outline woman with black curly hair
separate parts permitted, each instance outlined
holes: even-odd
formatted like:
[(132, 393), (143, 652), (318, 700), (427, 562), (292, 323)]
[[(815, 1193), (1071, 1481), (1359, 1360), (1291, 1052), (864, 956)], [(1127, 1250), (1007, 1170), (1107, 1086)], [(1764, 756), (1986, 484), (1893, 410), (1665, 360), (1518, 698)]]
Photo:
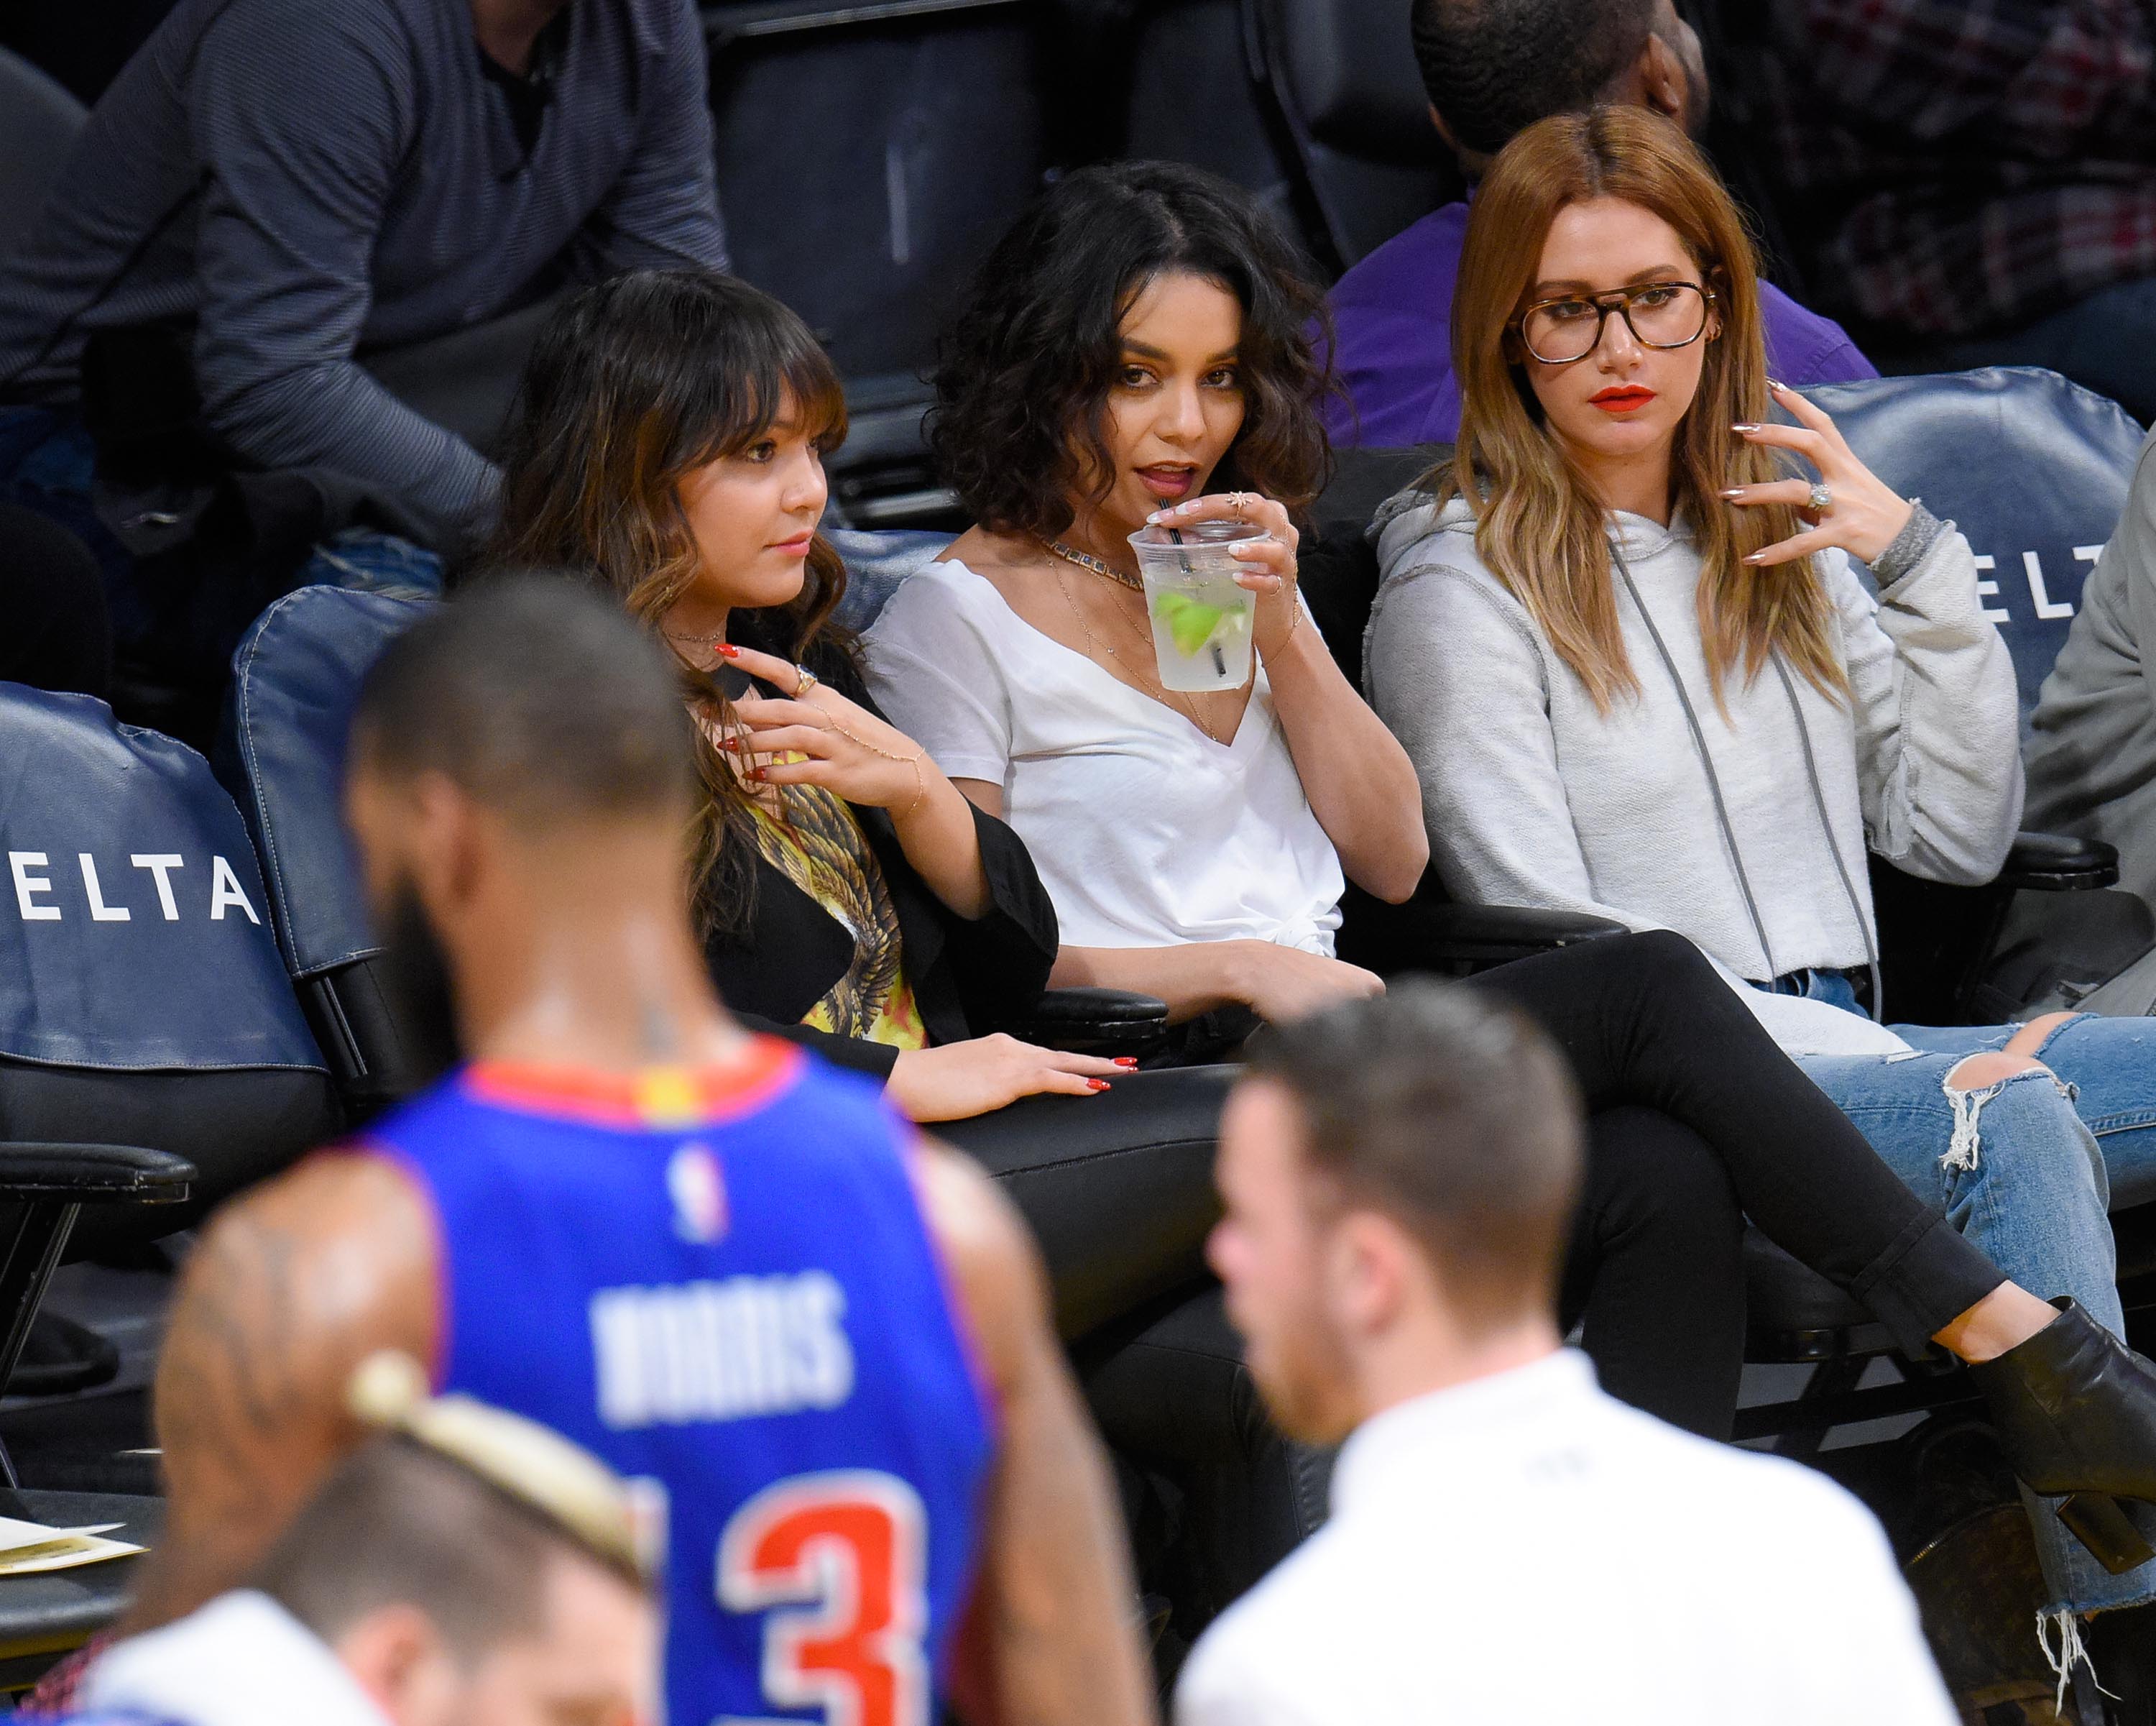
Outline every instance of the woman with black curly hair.
[[(1344, 680), (1296, 600), (1294, 512), (1317, 493), (1327, 458), (1314, 408), (1323, 383), (1302, 331), (1321, 308), (1290, 250), (1245, 194), (1213, 177), (1170, 164), (1130, 164), (1074, 173), (1051, 189), (990, 254), (940, 368), (934, 447), (978, 525), (891, 598), (868, 634), (870, 681), (880, 705), (978, 806), (1007, 819), (1034, 854), (1062, 926), (1055, 979), (1126, 986), (1165, 998), (1182, 1021), (1221, 1009), (1279, 1018), (1383, 984), (1330, 956), (1343, 871), (1375, 894), (1407, 898), (1427, 860), (1419, 791), (1400, 747)], [(1588, 1187), (1565, 1274), (1564, 1306), (1612, 1394), (1702, 1433), (1730, 1431), (1743, 1348), (1745, 1285), (1738, 1245), (1747, 1215), (1787, 1251), (1866, 1302), (1914, 1355), (1933, 1341), (1975, 1364), (2016, 1469), (2034, 1482), (2147, 1480), (2156, 1440), (2148, 1395), (2098, 1384), (2066, 1358), (2087, 1328), (2010, 1281), (1879, 1159), (1849, 1119), (1785, 1056), (1691, 943), (1657, 932), (1594, 941), (1488, 971), (1471, 984), (1528, 1011), (1565, 1049), (1591, 1117)], [(1239, 580), (1257, 595), (1255, 671), (1244, 688), (1190, 696), (1160, 684), (1127, 537), (1144, 524), (1240, 517), (1270, 530)], [(2104, 1465), (2090, 1471), (2030, 1410), (2032, 1386), (2066, 1403)]]
[[(1378, 988), (1377, 979), (1331, 956), (1343, 877), (1394, 902), (1411, 895), (1428, 856), (1411, 763), (1342, 674), (1296, 599), (1294, 511), (1316, 496), (1327, 465), (1324, 436), (1310, 409), (1319, 374), (1301, 328), (1322, 306), (1286, 243), (1231, 186), (1173, 164), (1127, 164), (1071, 174), (1006, 237), (988, 260), (940, 371), (933, 447), (978, 524), (892, 600), (870, 633), (870, 670), (879, 695), (978, 804), (1011, 820), (1032, 850), (1063, 927), (1056, 982), (1132, 989), (1165, 999), (1178, 1022), (1225, 1008), (1225, 1020), (1286, 1016)], [(1245, 686), (1211, 694), (1168, 691), (1158, 680), (1129, 535), (1168, 511), (1178, 525), (1240, 516), (1270, 531), (1237, 580), (1255, 593), (1255, 670)]]

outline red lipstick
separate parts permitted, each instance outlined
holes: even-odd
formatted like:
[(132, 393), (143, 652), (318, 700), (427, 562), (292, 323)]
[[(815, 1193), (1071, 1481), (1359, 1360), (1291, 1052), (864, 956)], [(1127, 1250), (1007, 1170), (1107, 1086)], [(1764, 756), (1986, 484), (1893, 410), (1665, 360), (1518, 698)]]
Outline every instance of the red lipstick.
[(1656, 398), (1656, 393), (1639, 384), (1609, 387), (1589, 398), (1589, 403), (1612, 414), (1630, 413), (1643, 408)]

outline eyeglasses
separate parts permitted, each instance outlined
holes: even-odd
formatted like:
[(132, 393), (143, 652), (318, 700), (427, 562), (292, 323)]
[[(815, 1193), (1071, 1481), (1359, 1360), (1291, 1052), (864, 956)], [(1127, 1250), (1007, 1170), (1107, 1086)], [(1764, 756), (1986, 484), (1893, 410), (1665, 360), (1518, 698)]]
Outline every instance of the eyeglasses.
[(1714, 293), (1696, 283), (1659, 282), (1595, 295), (1569, 295), (1535, 303), (1522, 314), (1515, 325), (1528, 352), (1543, 364), (1567, 365), (1585, 358), (1599, 345), (1608, 316), (1620, 313), (1635, 340), (1645, 347), (1664, 350), (1680, 348), (1698, 340), (1705, 330)]

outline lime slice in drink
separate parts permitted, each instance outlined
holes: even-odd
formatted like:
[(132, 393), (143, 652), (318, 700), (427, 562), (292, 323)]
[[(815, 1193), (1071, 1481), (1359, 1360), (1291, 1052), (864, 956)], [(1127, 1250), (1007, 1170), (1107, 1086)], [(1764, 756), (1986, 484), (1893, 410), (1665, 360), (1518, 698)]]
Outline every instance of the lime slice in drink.
[(1207, 642), (1224, 614), (1224, 609), (1173, 591), (1158, 594), (1153, 604), (1156, 616), (1167, 624), (1173, 642), (1179, 652), (1187, 656), (1195, 655)]

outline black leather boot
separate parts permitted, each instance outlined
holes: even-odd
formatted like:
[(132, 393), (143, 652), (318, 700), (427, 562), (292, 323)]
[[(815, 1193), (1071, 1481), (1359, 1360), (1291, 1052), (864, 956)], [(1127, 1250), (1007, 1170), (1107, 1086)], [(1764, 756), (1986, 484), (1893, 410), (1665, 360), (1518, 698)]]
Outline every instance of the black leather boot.
[(2117, 1574), (2156, 1557), (2150, 1534), (2156, 1532), (2156, 1369), (2087, 1316), (2068, 1297), (2053, 1301), (2061, 1316), (2038, 1333), (1996, 1359), (1969, 1369), (1988, 1401), (2003, 1451), (2018, 1477), (2040, 1495), (2066, 1497), (2059, 1518), (2107, 1569)]

